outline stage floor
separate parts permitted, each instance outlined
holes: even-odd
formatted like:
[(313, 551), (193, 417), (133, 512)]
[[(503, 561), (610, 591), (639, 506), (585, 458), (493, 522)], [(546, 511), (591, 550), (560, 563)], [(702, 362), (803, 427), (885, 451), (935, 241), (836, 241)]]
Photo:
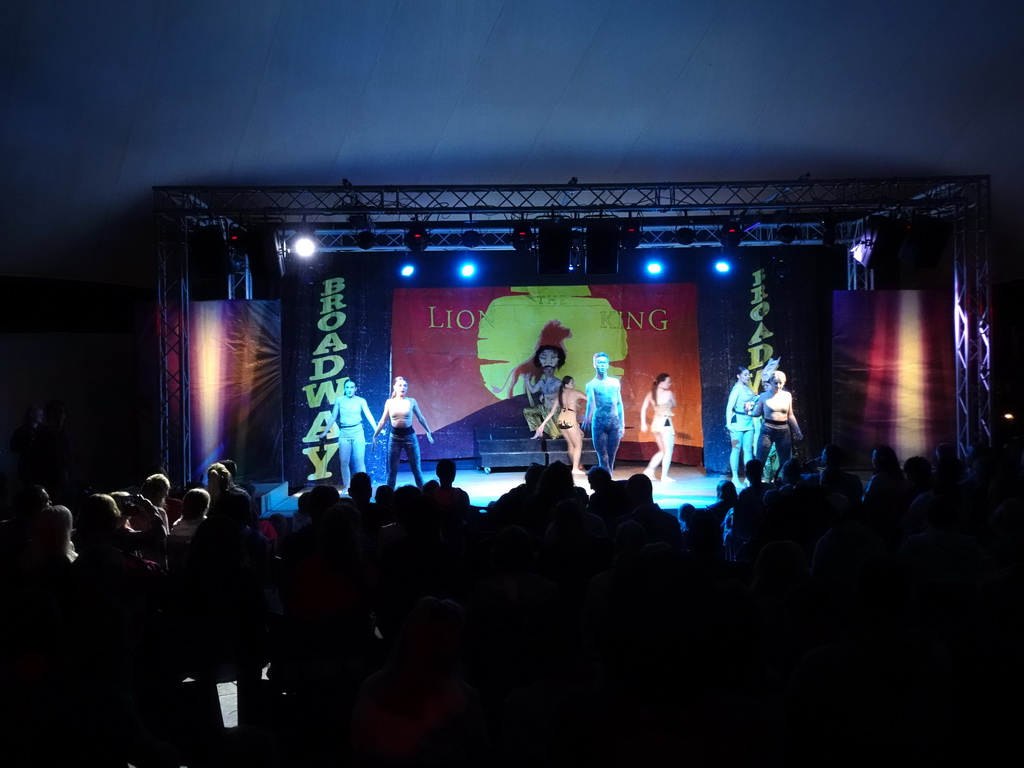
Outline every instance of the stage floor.
[[(689, 466), (673, 465), (670, 471), (676, 482), (663, 483), (659, 480), (654, 480), (654, 499), (664, 510), (675, 512), (683, 503), (689, 503), (698, 508), (705, 507), (714, 502), (716, 497), (716, 485), (723, 478), (715, 476), (706, 476), (702, 468)], [(473, 505), (483, 508), (523, 481), (524, 470), (496, 470), (486, 473), (472, 466), (467, 462), (459, 462), (455, 484), (467, 492)], [(634, 474), (641, 473), (647, 464), (640, 462), (625, 462), (619, 461), (614, 472), (614, 480), (624, 480)], [(287, 514), (297, 509), (297, 498), (300, 492), (289, 496), (279, 504), (275, 504), (272, 511)], [(413, 476), (404, 463), (399, 472), (397, 482), (398, 486), (414, 483)], [(424, 481), (435, 479), (433, 462), (424, 462), (423, 469)], [(575, 475), (576, 483), (591, 492), (585, 476)]]

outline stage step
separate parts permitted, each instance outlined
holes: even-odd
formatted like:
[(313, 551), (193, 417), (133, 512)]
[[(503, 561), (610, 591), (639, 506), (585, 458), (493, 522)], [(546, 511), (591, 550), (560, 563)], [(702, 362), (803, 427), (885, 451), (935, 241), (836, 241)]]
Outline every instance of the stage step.
[(531, 453), (517, 452), (486, 452), (481, 449), (480, 454), (480, 467), (486, 471), (495, 468), (525, 468), (534, 462), (545, 466), (548, 462), (547, 454), (541, 451), (536, 451)]
[[(526, 468), (532, 463), (547, 465), (554, 461), (570, 464), (565, 440), (542, 438), (538, 440), (532, 439), (526, 427), (488, 427), (475, 429), (474, 433), (481, 468), (488, 472), (491, 468)], [(590, 439), (585, 437), (581, 462), (585, 466), (597, 465), (597, 458)]]

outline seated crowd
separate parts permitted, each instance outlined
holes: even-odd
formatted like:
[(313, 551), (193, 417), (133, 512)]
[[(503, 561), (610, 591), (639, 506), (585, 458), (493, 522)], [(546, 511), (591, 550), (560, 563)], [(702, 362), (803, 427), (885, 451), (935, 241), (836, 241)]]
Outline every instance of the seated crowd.
[[(26, 484), (12, 497), (0, 527), (0, 753), (6, 765), (329, 765), (388, 766), (862, 765), (866, 760), (979, 761), (1001, 759), (1015, 732), (1014, 698), (1024, 670), (1024, 476), (1017, 447), (998, 452), (979, 446), (964, 463), (947, 446), (901, 463), (890, 447), (878, 447), (868, 483), (845, 469), (842, 448), (829, 444), (814, 467), (788, 463), (773, 483), (764, 482), (759, 461), (748, 462), (744, 489), (723, 480), (712, 506), (667, 511), (655, 503), (650, 479), (640, 472), (623, 482), (594, 467), (580, 486), (564, 463), (529, 467), (521, 484), (484, 509), (455, 485), (456, 463), (442, 459), (426, 487), (374, 488), (368, 474), (353, 476), (347, 497), (325, 484), (304, 492), (296, 516), (263, 518), (230, 460), (210, 466), (205, 487), (176, 488), (159, 472), (123, 492), (83, 494), (73, 508), (52, 503), (46, 486)], [(224, 729), (216, 684), (236, 683), (239, 728)]]

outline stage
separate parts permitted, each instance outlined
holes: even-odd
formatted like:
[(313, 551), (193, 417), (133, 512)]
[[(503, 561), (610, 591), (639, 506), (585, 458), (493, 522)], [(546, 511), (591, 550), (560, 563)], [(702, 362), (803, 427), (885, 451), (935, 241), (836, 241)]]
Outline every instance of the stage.
[[(701, 467), (673, 465), (670, 471), (676, 482), (666, 483), (656, 479), (653, 484), (654, 501), (663, 509), (674, 513), (683, 503), (689, 503), (698, 508), (705, 507), (714, 502), (716, 495), (715, 488), (722, 477), (706, 475)], [(459, 461), (455, 485), (466, 491), (473, 505), (484, 508), (508, 491), (523, 482), (524, 470), (492, 470), (489, 474), (481, 471), (468, 461)], [(283, 485), (260, 494), (263, 516), (278, 513), (290, 515), (297, 511), (298, 497), (308, 488), (287, 492), (287, 486)], [(618, 461), (614, 473), (614, 480), (624, 480), (643, 471), (646, 463)], [(404, 463), (398, 475), (397, 486), (413, 484), (413, 476)], [(434, 471), (435, 462), (423, 462), (423, 475), (425, 482), (435, 478)], [(590, 492), (586, 476), (574, 475), (577, 484)]]

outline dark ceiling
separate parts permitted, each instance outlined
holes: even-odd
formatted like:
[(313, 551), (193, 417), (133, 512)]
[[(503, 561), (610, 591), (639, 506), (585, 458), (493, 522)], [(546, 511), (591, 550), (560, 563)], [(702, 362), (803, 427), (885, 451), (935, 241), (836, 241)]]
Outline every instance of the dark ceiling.
[(4, 231), (0, 274), (81, 279), (149, 287), (155, 285), (151, 187), (161, 185), (299, 184), (495, 184), (518, 183), (702, 181), (990, 174), (993, 178), (995, 275), (1002, 280), (1024, 276), (1017, 212), (1024, 203), (1024, 152), (1019, 136), (1024, 108), (1024, 5), (1010, 2), (832, 2), (536, 0), (294, 0), (58, 1), (8, 0), (0, 5), (0, 222)]

